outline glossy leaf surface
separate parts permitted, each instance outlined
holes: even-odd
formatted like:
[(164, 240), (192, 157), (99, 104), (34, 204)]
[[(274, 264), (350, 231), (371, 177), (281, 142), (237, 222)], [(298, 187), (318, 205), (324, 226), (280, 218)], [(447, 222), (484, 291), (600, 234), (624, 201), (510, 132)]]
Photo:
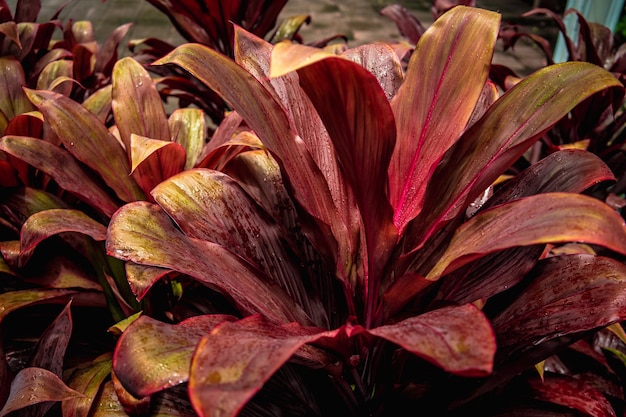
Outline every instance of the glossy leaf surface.
[(191, 276), (207, 284), (220, 288), (233, 297), (239, 308), (246, 314), (262, 312), (273, 319), (281, 322), (299, 319), (305, 321), (302, 310), (276, 285), (271, 284), (267, 278), (243, 263), (239, 257), (217, 244), (188, 237), (179, 230), (165, 213), (158, 206), (145, 203), (138, 202), (128, 204), (120, 209), (112, 219), (107, 235), (107, 250), (110, 255), (140, 264), (172, 269)]
[(62, 188), (77, 196), (109, 217), (118, 209), (119, 205), (97, 184), (90, 177), (76, 161), (69, 152), (64, 149), (39, 139), (26, 137), (6, 136), (0, 139), (0, 149), (20, 159), (50, 175)]
[[(457, 213), (495, 181), (537, 138), (565, 115), (578, 103), (597, 92), (612, 88), (622, 94), (623, 89), (615, 77), (600, 67), (580, 62), (570, 62), (541, 69), (517, 84), (493, 104), (481, 119), (464, 132), (462, 137), (449, 152), (443, 163), (438, 166), (428, 187), (423, 214), (415, 221), (420, 225), (417, 234), (420, 240), (426, 239), (446, 221)], [(571, 84), (580, 85), (580, 88), (568, 88)]]
[(14, 411), (36, 404), (47, 401), (61, 401), (82, 396), (81, 394), (67, 387), (59, 377), (46, 369), (29, 367), (24, 369), (18, 373), (12, 382), (8, 400), (0, 411), (0, 417), (2, 417)]
[(69, 378), (68, 386), (84, 395), (82, 397), (65, 400), (62, 404), (62, 412), (65, 417), (87, 417), (89, 414), (95, 399), (100, 398), (98, 394), (105, 383), (111, 372), (111, 354), (105, 354), (95, 359), (92, 363), (84, 365), (79, 368), (74, 370)]
[(607, 205), (593, 198), (581, 195), (566, 193), (548, 193), (523, 198), (491, 209), (478, 214), (458, 228), (449, 246), (436, 265), (427, 275), (427, 279), (436, 280), (442, 275), (456, 269), (472, 260), (493, 252), (517, 246), (527, 246), (536, 244), (578, 242), (600, 245), (626, 255), (626, 226), (621, 217)]
[(133, 395), (139, 398), (153, 394), (167, 388), (186, 382), (189, 377), (189, 369), (193, 353), (200, 339), (220, 323), (234, 320), (234, 317), (215, 314), (194, 317), (176, 324), (167, 324), (145, 316), (140, 317), (125, 330), (119, 340), (113, 363), (113, 368), (118, 378)]
[(28, 96), (44, 115), (45, 119), (51, 126), (67, 150), (77, 159), (97, 172), (100, 176), (116, 193), (120, 199), (127, 202), (142, 199), (143, 194), (137, 185), (128, 174), (130, 173), (130, 164), (125, 152), (116, 139), (96, 116), (78, 103), (59, 94), (48, 91), (40, 91), (28, 90)]
[(404, 82), (392, 102), (398, 133), (398, 138), (389, 169), (390, 201), (394, 209), (394, 223), (401, 232), (410, 221), (420, 213), (426, 188), (436, 166), (448, 148), (454, 144), (466, 127), (484, 87), (494, 50), (500, 16), (496, 13), (460, 6), (438, 19), (421, 37), (411, 57)]

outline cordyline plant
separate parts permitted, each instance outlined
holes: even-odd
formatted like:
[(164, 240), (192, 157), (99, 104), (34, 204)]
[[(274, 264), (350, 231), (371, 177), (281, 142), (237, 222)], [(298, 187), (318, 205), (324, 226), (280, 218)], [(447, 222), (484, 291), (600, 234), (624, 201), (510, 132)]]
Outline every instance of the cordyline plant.
[[(107, 253), (127, 262), (128, 283), (139, 298), (148, 297), (162, 280), (196, 281), (214, 290), (235, 308), (220, 314), (172, 315), (169, 324), (145, 314), (124, 327), (113, 357), (113, 382), (102, 395), (103, 401), (114, 400), (113, 387), (125, 409), (136, 411), (164, 393), (186, 397), (198, 415), (441, 415), (480, 410), (493, 415), (522, 409), (515, 401), (525, 393), (536, 409), (615, 415), (607, 394), (589, 383), (545, 375), (545, 386), (536, 375), (517, 375), (592, 332), (626, 318), (626, 268), (618, 258), (626, 252), (626, 227), (620, 215), (600, 200), (580, 194), (591, 186), (615, 178), (599, 158), (583, 150), (560, 150), (504, 183), (486, 202), (480, 197), (535, 141), (583, 100), (609, 90), (618, 102), (623, 96), (622, 84), (606, 70), (588, 63), (569, 63), (547, 67), (526, 78), (501, 96), (487, 79), (499, 25), (498, 13), (458, 6), (443, 15), (419, 40), (405, 75), (395, 52), (385, 45), (367, 45), (336, 55), (290, 42), (273, 46), (239, 28), (235, 32), (235, 61), (199, 44), (182, 45), (156, 64), (180, 66), (224, 98), (235, 109), (220, 126), (208, 157), (212, 169), (192, 169), (170, 177), (151, 190), (152, 202), (129, 203), (115, 213), (107, 230)], [(594, 248), (591, 252), (546, 250), (548, 246), (580, 241)], [(580, 395), (550, 395), (558, 387)], [(182, 294), (197, 288), (181, 286)]]
[[(124, 203), (149, 199), (149, 191), (165, 178), (202, 163), (201, 153), (206, 141), (206, 118), (199, 109), (178, 109), (167, 116), (154, 82), (143, 66), (129, 57), (116, 62), (112, 72), (112, 85), (105, 87), (81, 103), (54, 91), (29, 89), (7, 83), (10, 93), (20, 94), (35, 111), (12, 118), (0, 143), (0, 149), (7, 158), (0, 174), (11, 182), (0, 189), (1, 262), (0, 321), (3, 325), (3, 353), (0, 359), (0, 401), (3, 405), (1, 415), (16, 411), (41, 416), (51, 409), (52, 401), (88, 396), (62, 406), (64, 415), (88, 412), (103, 380), (109, 377), (114, 338), (106, 331), (113, 324), (141, 310), (160, 318), (160, 309), (153, 313), (154, 306), (146, 300), (140, 305), (130, 290), (122, 262), (106, 256), (104, 242), (109, 219)], [(66, 308), (59, 312), (52, 304), (65, 304)]]

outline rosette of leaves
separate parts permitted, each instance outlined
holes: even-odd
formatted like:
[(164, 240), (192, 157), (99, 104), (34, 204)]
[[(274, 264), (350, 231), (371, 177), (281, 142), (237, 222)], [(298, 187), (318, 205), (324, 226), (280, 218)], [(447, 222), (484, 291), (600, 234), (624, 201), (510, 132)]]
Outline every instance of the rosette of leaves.
[(109, 376), (114, 338), (107, 328), (142, 309), (152, 312), (153, 304), (144, 300), (140, 305), (130, 290), (122, 262), (106, 255), (104, 244), (107, 226), (112, 215), (125, 203), (149, 199), (150, 190), (165, 178), (202, 163), (201, 153), (206, 141), (206, 117), (199, 109), (178, 109), (168, 116), (152, 79), (143, 66), (131, 58), (124, 58), (116, 63), (112, 71), (112, 84), (80, 103), (58, 92), (9, 86), (32, 110), (10, 120), (0, 143), (0, 149), (7, 157), (2, 173), (3, 179), (11, 177), (11, 184), (4, 184), (0, 190), (0, 225), (2, 232), (0, 267), (0, 321), (3, 325), (0, 365), (0, 401), (3, 415), (12, 411), (42, 415), (50, 408), (23, 409), (32, 404), (81, 397), (63, 413), (86, 413), (99, 392), (99, 383)]
[[(614, 76), (598, 66), (579, 62), (550, 66), (525, 79), (500, 97), (487, 78), (500, 23), (498, 13), (458, 6), (439, 18), (419, 40), (405, 74), (394, 50), (382, 44), (363, 46), (336, 56), (316, 48), (289, 43), (270, 44), (241, 29), (235, 29), (235, 61), (201, 45), (182, 45), (156, 64), (180, 66), (220, 95), (236, 110), (225, 119), (207, 157), (213, 169), (191, 169), (163, 181), (151, 191), (153, 202), (130, 202), (114, 214), (107, 232), (107, 253), (130, 263), (128, 282), (139, 299), (148, 296), (168, 273), (181, 274), (216, 291), (235, 308), (225, 314), (174, 315), (170, 324), (144, 314), (126, 328), (116, 346), (112, 366), (119, 399), (127, 405), (185, 391), (197, 415), (414, 415), (444, 415), (479, 410), (489, 414), (505, 403), (514, 411), (520, 403), (494, 400), (530, 383), (515, 376), (597, 329), (622, 321), (626, 314), (626, 269), (618, 258), (626, 252), (626, 228), (621, 216), (603, 202), (580, 193), (597, 184), (615, 180), (605, 163), (584, 150), (561, 150), (512, 178), (484, 203), (479, 197), (548, 130), (583, 100), (610, 90), (619, 101), (624, 88)], [(582, 411), (581, 397), (551, 398), (546, 388), (529, 395), (540, 410), (562, 407)], [(592, 254), (547, 252), (546, 248), (571, 242), (584, 243), (595, 249)], [(587, 385), (589, 394), (584, 403), (611, 411), (606, 395)]]

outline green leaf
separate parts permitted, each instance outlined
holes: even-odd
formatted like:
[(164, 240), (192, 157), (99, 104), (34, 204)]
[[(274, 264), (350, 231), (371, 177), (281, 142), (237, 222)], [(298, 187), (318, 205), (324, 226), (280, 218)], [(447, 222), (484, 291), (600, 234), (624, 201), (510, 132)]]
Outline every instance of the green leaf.
[(190, 108), (183, 108), (174, 110), (168, 120), (169, 126), (172, 135), (171, 140), (185, 148), (186, 158), (184, 169), (190, 169), (194, 167), (199, 156), (206, 142), (206, 134), (207, 130), (206, 123), (206, 116), (202, 110)]
[(76, 391), (81, 393), (84, 397), (68, 399), (62, 402), (62, 412), (64, 417), (88, 417), (93, 404), (101, 390), (110, 374), (112, 369), (110, 353), (106, 353), (89, 363), (82, 364), (71, 372), (68, 382), (68, 386)]
[(394, 223), (400, 231), (421, 212), (427, 187), (435, 169), (445, 153), (459, 138), (469, 122), (488, 75), (499, 27), (500, 15), (486, 10), (464, 7), (455, 7), (438, 19), (421, 37), (411, 57), (404, 82), (392, 102), (398, 133), (398, 138), (389, 169), (389, 185), (390, 201), (394, 209)]
[(494, 252), (517, 246), (528, 246), (538, 244), (580, 242), (599, 245), (622, 254), (626, 254), (626, 226), (621, 216), (606, 204), (591, 197), (570, 193), (547, 193), (523, 198), (497, 206), (476, 215), (457, 229), (446, 251), (427, 275), (427, 279), (434, 280), (457, 269), (473, 260)]

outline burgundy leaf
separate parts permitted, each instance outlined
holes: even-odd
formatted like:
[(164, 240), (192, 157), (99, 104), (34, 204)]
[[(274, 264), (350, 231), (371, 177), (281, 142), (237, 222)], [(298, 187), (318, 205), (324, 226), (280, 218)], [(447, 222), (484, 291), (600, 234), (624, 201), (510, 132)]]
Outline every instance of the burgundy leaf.
[(170, 218), (157, 206), (142, 202), (128, 203), (114, 215), (109, 226), (107, 240), (107, 252), (112, 256), (139, 264), (172, 269), (191, 276), (208, 285), (222, 289), (232, 298), (244, 314), (252, 314), (260, 312), (279, 322), (299, 320), (307, 322), (306, 314), (277, 286), (257, 270), (252, 269), (236, 255), (219, 245), (213, 243), (187, 237), (175, 226)]
[(443, 275), (487, 254), (517, 246), (528, 246), (537, 244), (579, 242), (599, 245), (626, 255), (626, 226), (620, 215), (604, 203), (591, 197), (570, 193), (547, 193), (527, 197), (497, 206), (478, 214), (458, 228), (447, 249), (427, 275), (427, 279), (436, 280)]
[(567, 407), (578, 411), (588, 416), (595, 417), (615, 417), (617, 414), (608, 399), (598, 390), (583, 381), (562, 376), (549, 376), (542, 380), (535, 378), (530, 380), (530, 384), (534, 398)]
[(95, 183), (76, 161), (68, 151), (39, 139), (26, 137), (6, 136), (0, 139), (0, 149), (24, 161), (49, 175), (64, 189), (75, 195), (109, 217), (118, 209), (119, 205), (103, 190), (101, 186)]
[[(347, 233), (346, 225), (339, 217), (323, 175), (311, 156), (304, 142), (292, 130), (287, 116), (270, 92), (251, 75), (231, 60), (203, 46), (190, 44), (179, 47), (169, 55), (157, 62), (161, 64), (173, 63), (182, 67), (218, 93), (232, 105), (281, 163), (295, 193), (295, 197), (311, 215), (330, 227), (337, 242), (352, 242)], [(347, 263), (346, 255), (343, 251), (338, 254), (342, 271)]]
[(496, 349), (495, 336), (488, 320), (474, 305), (467, 305), (456, 307), (446, 307), (406, 319), (398, 323), (379, 327), (369, 330), (370, 334), (386, 339), (419, 356), (454, 374), (468, 376), (484, 376), (491, 373)]
[(130, 137), (131, 157), (131, 173), (143, 190), (146, 195), (149, 195), (153, 188), (166, 179), (182, 171), (184, 167), (186, 156), (184, 148), (177, 143), (163, 140), (153, 139), (131, 133)]
[(413, 44), (417, 44), (420, 38), (426, 30), (419, 20), (404, 7), (399, 4), (391, 4), (381, 9), (380, 14), (389, 18), (395, 23), (401, 35)]
[(29, 102), (22, 89), (26, 84), (24, 72), (22, 67), (19, 61), (12, 57), (0, 57), (0, 135), (4, 134), (7, 125), (11, 119), (20, 114), (33, 110), (33, 106)]
[(9, 396), (4, 406), (0, 411), (0, 417), (2, 417), (14, 411), (36, 404), (48, 401), (61, 401), (82, 396), (82, 394), (67, 387), (59, 377), (46, 369), (30, 367), (20, 371), (12, 382)]
[(182, 383), (187, 382), (193, 353), (200, 339), (220, 323), (235, 320), (233, 316), (217, 315), (206, 315), (193, 317), (176, 324), (167, 324), (145, 316), (141, 317), (133, 322), (122, 334), (118, 341), (113, 360), (113, 368), (118, 378), (128, 391), (136, 397), (141, 398)]
[(304, 345), (324, 337), (332, 337), (340, 331), (323, 331), (319, 329), (303, 327), (294, 323), (281, 325), (272, 324), (261, 316), (252, 316), (237, 322), (226, 322), (214, 328), (212, 332), (201, 339), (194, 354), (191, 366), (189, 386), (189, 393), (196, 412), (202, 416), (220, 415), (224, 417), (235, 416), (254, 394), (259, 391), (265, 382)]
[(78, 210), (64, 209), (49, 209), (31, 215), (26, 221), (22, 227), (20, 238), (21, 251), (26, 252), (31, 251), (42, 241), (54, 235), (67, 232), (77, 232), (89, 236), (97, 241), (104, 241), (106, 238), (106, 226), (101, 224), (87, 216), (84, 212)]
[(340, 55), (364, 67), (376, 77), (388, 100), (393, 98), (404, 81), (404, 75), (401, 62), (393, 48), (389, 45), (380, 43), (364, 45), (349, 49)]
[[(235, 37), (235, 59), (272, 93), (276, 100), (281, 104), (295, 131), (307, 145), (307, 149), (315, 161), (324, 176), (335, 206), (349, 230), (350, 240), (338, 241), (340, 245), (348, 247), (339, 250), (340, 253), (347, 252), (351, 254), (355, 252), (355, 247), (359, 244), (356, 240), (361, 221), (360, 216), (352, 190), (348, 186), (340, 170), (334, 147), (328, 132), (309, 97), (301, 87), (298, 75), (294, 72), (285, 73), (278, 77), (270, 77), (270, 66), (275, 72), (277, 65), (276, 61), (281, 55), (275, 55), (271, 58), (274, 46), (236, 26)], [(318, 49), (303, 48), (307, 51), (319, 53)], [(341, 265), (351, 260), (339, 260)], [(295, 61), (290, 59), (290, 66)]]
[(153, 192), (154, 199), (173, 219), (188, 237), (214, 242), (237, 254), (262, 270), (265, 274), (276, 282), (310, 315), (317, 314), (324, 324), (327, 320), (315, 297), (308, 292), (301, 277), (300, 266), (290, 261), (292, 252), (285, 245), (284, 236), (286, 232), (270, 221), (254, 202), (241, 188), (236, 182), (226, 175), (216, 171), (198, 169), (184, 172), (159, 185)]
[[(614, 89), (619, 97), (623, 91), (621, 84), (613, 75), (595, 65), (579, 62), (570, 62), (543, 68), (526, 78), (509, 90), (489, 108), (483, 117), (464, 132), (462, 138), (451, 148), (443, 162), (438, 166), (429, 184), (422, 213), (416, 220), (412, 246), (418, 247), (447, 221), (455, 216), (497, 179), (532, 143), (576, 105), (586, 98), (602, 90)], [(568, 88), (571, 84), (579, 85), (581, 88)]]
[(128, 174), (130, 173), (130, 164), (125, 152), (115, 137), (111, 134), (103, 123), (92, 113), (78, 103), (59, 94), (48, 91), (27, 90), (28, 97), (40, 110), (67, 150), (77, 159), (97, 172), (107, 185), (115, 191), (118, 197), (124, 201), (133, 201), (144, 198), (141, 191)]
[(111, 73), (116, 62), (118, 62), (118, 48), (120, 43), (132, 26), (132, 23), (128, 23), (118, 27), (111, 33), (102, 46), (102, 47), (97, 56), (95, 68), (95, 72), (107, 75)]
[(498, 344), (503, 354), (522, 349), (565, 335), (579, 333), (584, 331), (606, 326), (623, 320), (626, 316), (626, 266), (614, 259), (583, 254), (552, 257), (542, 260), (531, 274), (532, 280), (527, 288), (499, 314), (492, 321), (498, 340)]
[[(392, 102), (398, 133), (398, 138), (389, 169), (390, 200), (395, 212), (393, 222), (402, 233), (407, 224), (421, 212), (427, 185), (444, 153), (455, 143), (469, 122), (486, 80), (495, 45), (500, 14), (484, 10), (476, 14), (476, 9), (457, 6), (436, 21), (420, 39), (411, 57), (404, 82)], [(481, 39), (481, 43), (476, 43), (475, 39)]]

